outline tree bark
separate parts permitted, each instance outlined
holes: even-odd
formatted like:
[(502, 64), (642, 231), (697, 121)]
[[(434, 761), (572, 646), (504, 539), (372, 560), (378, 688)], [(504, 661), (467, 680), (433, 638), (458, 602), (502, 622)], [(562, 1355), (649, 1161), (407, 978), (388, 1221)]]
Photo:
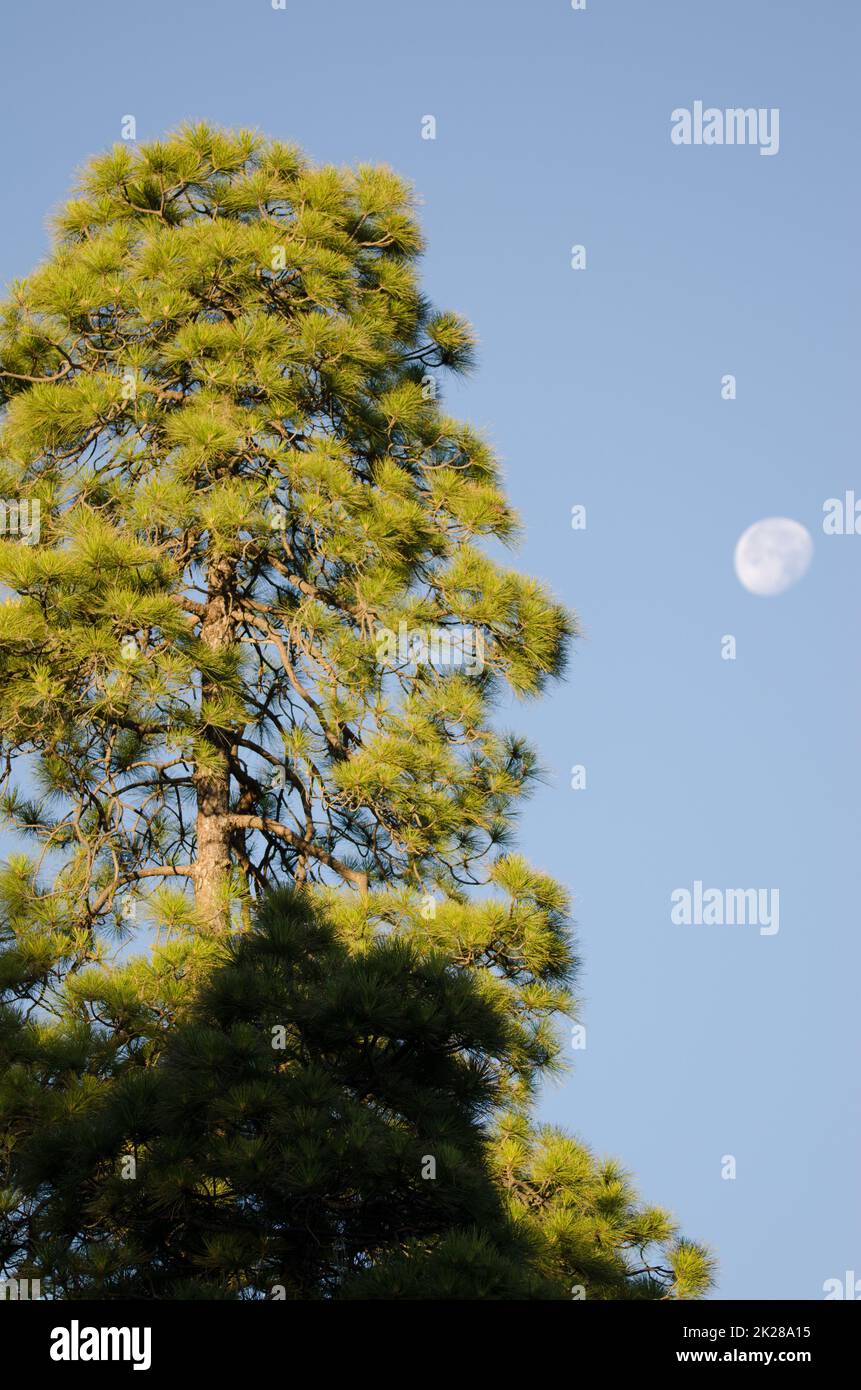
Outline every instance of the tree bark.
[[(195, 901), (207, 930), (223, 933), (230, 929), (230, 911), (227, 891), (231, 864), (229, 809), (230, 777), (228, 756), (232, 735), (230, 730), (207, 724), (202, 727), (202, 737), (209, 746), (207, 766), (196, 771), (193, 778), (197, 798), (196, 851), (194, 870)], [(233, 603), (233, 567), (227, 558), (217, 558), (209, 565), (208, 592), (199, 634), (201, 642), (213, 652), (231, 646), (234, 638)], [(217, 688), (202, 678), (201, 687), (202, 702), (217, 695)]]

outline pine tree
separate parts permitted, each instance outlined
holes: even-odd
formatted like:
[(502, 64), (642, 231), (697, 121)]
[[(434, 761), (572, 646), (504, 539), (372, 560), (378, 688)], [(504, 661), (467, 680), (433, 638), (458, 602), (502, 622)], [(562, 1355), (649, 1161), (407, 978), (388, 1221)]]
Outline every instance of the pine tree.
[[(58, 867), (49, 910), (79, 944), (112, 919), (145, 879), (183, 877), (192, 884), (201, 922), (223, 931), (233, 908), (285, 877), (298, 883), (330, 872), (362, 891), (373, 880), (457, 890), (479, 878), (486, 853), (505, 842), (513, 802), (535, 773), (523, 741), (494, 733), (488, 714), (501, 683), (530, 693), (561, 668), (570, 620), (533, 580), (494, 564), (475, 542), (484, 535), (508, 542), (517, 530), (488, 444), (442, 411), (435, 373), (469, 366), (473, 337), (462, 319), (430, 309), (416, 283), (420, 236), (406, 186), (386, 168), (314, 169), (290, 146), (197, 127), (161, 144), (117, 147), (83, 172), (79, 196), (61, 212), (53, 254), (3, 306), (0, 348), (6, 493), (40, 503), (40, 545), (3, 544), (0, 578), (18, 597), (2, 612), (3, 744), (14, 755), (35, 754), (40, 799), (8, 786), (5, 813)], [(405, 658), (387, 634), (404, 634), (420, 658), (424, 633), (446, 643), (449, 665)]]
[[(217, 939), (190, 932), (115, 970), (91, 967), (69, 981), (66, 1017), (48, 1026), (6, 1012), (0, 1019), (0, 1114), (4, 1132), (16, 1138), (0, 1253), (11, 1269), (49, 1283), (51, 1297), (163, 1299), (346, 1298), (656, 1298), (698, 1293), (707, 1282), (709, 1258), (680, 1241), (666, 1213), (641, 1206), (617, 1165), (596, 1162), (583, 1146), (550, 1130), (536, 1131), (510, 1101), (510, 1080), (532, 1076), (543, 1055), (502, 980), (453, 956), (406, 915), (392, 916), (383, 936), (334, 898), (281, 890), (263, 902), (251, 931)], [(100, 1026), (80, 1024), (87, 1011)]]
[[(508, 851), (518, 804), (538, 775), (531, 748), (493, 723), (500, 694), (533, 695), (562, 670), (576, 622), (538, 583), (489, 557), (485, 541), (510, 545), (519, 533), (489, 443), (443, 410), (443, 374), (470, 368), (474, 337), (463, 319), (428, 305), (417, 280), (422, 241), (409, 188), (386, 167), (315, 168), (291, 145), (194, 125), (159, 143), (117, 147), (85, 168), (75, 198), (58, 214), (50, 256), (0, 307), (0, 481), (7, 534), (0, 544), (2, 816), (19, 844), (0, 872), (0, 1045), (9, 1068), (0, 1093), (2, 1256), (12, 1271), (37, 1258), (66, 1292), (99, 1288), (125, 1297), (141, 1287), (231, 1295), (268, 1288), (276, 1271), (295, 1295), (445, 1288), (461, 1267), (463, 1296), (507, 1296), (526, 1279), (534, 1297), (588, 1279), (598, 1296), (698, 1292), (710, 1278), (707, 1254), (672, 1242), (668, 1219), (640, 1211), (624, 1179), (569, 1140), (530, 1129), (525, 1110), (542, 1076), (559, 1063), (555, 1016), (570, 1008), (574, 966), (565, 893)], [(297, 1195), (265, 1177), (273, 1146), (302, 1143), (293, 1119), (350, 1092), (356, 1049), (408, 1026), (439, 1087), (390, 1108), (388, 1058), (349, 1112), (335, 1149), (361, 1134), (340, 1217), (315, 1206), (323, 1262), (282, 1242)], [(305, 1052), (277, 1077), (267, 1030), (279, 1008), (292, 1029), (316, 1018)], [(307, 1182), (331, 1175), (324, 1116), (308, 1120)], [(415, 1147), (435, 1143), (452, 1164), (437, 1187), (415, 1178)], [(314, 910), (279, 933), (270, 905), (285, 884)], [(652, 1242), (671, 1250), (665, 1273), (628, 1263)], [(116, 1164), (139, 1152), (143, 1176), (125, 1184)], [(351, 1200), (372, 1216), (371, 1229), (350, 1227)], [(332, 999), (364, 1009), (340, 1025)], [(244, 1106), (270, 1116), (248, 1132)], [(262, 1201), (273, 1221), (254, 1225)]]

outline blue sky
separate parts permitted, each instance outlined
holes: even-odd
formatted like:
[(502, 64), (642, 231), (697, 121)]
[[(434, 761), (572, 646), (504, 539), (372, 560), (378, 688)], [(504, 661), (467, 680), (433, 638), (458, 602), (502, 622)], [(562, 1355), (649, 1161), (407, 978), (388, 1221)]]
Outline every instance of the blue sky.
[[(537, 742), (549, 776), (522, 816), (522, 848), (572, 889), (585, 968), (582, 989), (588, 1044), (571, 1075), (544, 1096), (543, 1113), (630, 1165), (648, 1199), (672, 1206), (686, 1232), (717, 1247), (721, 1297), (819, 1299), (824, 1281), (861, 1266), (858, 1170), (859, 643), (860, 537), (822, 534), (823, 502), (861, 486), (855, 439), (858, 362), (857, 60), (861, 9), (851, 0), (589, 0), (581, 13), (566, 0), (434, 0), (292, 0), (279, 12), (266, 0), (151, 0), (139, 5), (45, 3), (4, 15), (5, 65), (0, 133), (9, 203), (0, 227), (0, 281), (26, 273), (46, 250), (45, 220), (85, 157), (119, 139), (122, 116), (134, 114), (139, 139), (153, 138), (188, 117), (254, 127), (299, 143), (320, 162), (385, 161), (416, 182), (429, 243), (424, 280), (434, 301), (468, 315), (481, 337), (480, 370), (448, 395), (450, 407), (487, 431), (503, 457), (509, 491), (527, 526), (517, 564), (541, 576), (579, 613), (584, 630), (567, 681), (538, 704), (504, 711)], [(734, 541), (750, 523), (767, 516), (791, 516), (809, 528), (816, 548), (809, 575), (776, 599), (750, 596), (732, 573)], [(671, 112), (699, 100), (714, 107), (780, 108), (780, 151), (768, 159), (751, 147), (676, 147), (670, 140)], [(779, 888), (781, 930), (672, 924), (669, 894), (698, 880), (716, 888)], [(721, 376), (737, 376), (737, 400), (721, 399)], [(587, 506), (586, 530), (570, 529), (572, 505)], [(586, 790), (570, 789), (571, 765), (586, 766)], [(571, 245), (586, 246), (586, 270), (571, 270)], [(736, 660), (721, 660), (723, 635), (736, 637)], [(420, 138), (426, 114), (437, 118), (436, 140)], [(721, 1179), (723, 1156), (735, 1156), (737, 1178)]]

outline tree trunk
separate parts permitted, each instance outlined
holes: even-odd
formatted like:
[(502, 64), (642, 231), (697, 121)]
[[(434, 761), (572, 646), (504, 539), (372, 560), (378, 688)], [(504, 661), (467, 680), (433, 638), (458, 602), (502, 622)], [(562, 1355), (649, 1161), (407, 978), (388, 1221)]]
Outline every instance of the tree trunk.
[[(207, 765), (195, 772), (193, 779), (197, 797), (196, 850), (194, 878), (196, 904), (207, 929), (217, 932), (227, 932), (230, 926), (230, 912), (227, 892), (231, 862), (229, 813), (230, 775), (227, 753), (231, 742), (231, 731), (207, 724), (202, 727), (202, 737), (210, 747)], [(229, 560), (221, 558), (212, 562), (209, 567), (208, 594), (200, 630), (201, 643), (214, 651), (228, 647), (234, 639), (234, 625), (231, 617), (233, 568)], [(201, 687), (202, 702), (218, 694), (217, 688), (202, 678)]]

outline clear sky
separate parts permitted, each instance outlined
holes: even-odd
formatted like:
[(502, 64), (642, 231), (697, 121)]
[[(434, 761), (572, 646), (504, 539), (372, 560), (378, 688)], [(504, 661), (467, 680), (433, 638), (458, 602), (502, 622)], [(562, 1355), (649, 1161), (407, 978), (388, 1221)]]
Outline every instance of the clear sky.
[[(595, 0), (577, 12), (568, 0), (285, 0), (147, 0), (141, 3), (47, 1), (5, 9), (1, 139), (8, 202), (0, 227), (0, 282), (27, 272), (46, 250), (45, 216), (65, 195), (76, 166), (120, 137), (122, 117), (135, 115), (139, 139), (152, 139), (188, 117), (252, 127), (299, 143), (320, 162), (385, 161), (416, 182), (429, 243), (425, 283), (434, 301), (468, 315), (481, 337), (480, 367), (447, 401), (495, 440), (528, 535), (516, 563), (542, 576), (580, 614), (584, 632), (567, 681), (538, 704), (503, 712), (538, 743), (549, 776), (522, 816), (522, 848), (572, 889), (585, 967), (582, 989), (588, 1043), (570, 1077), (544, 1095), (543, 1112), (634, 1170), (646, 1197), (674, 1208), (686, 1232), (718, 1248), (721, 1297), (819, 1299), (824, 1281), (861, 1267), (859, 1208), (859, 579), (861, 536), (823, 534), (823, 502), (861, 488), (857, 456), (859, 207), (857, 82), (861, 13), (857, 0)], [(733, 574), (734, 542), (752, 521), (790, 516), (813, 534), (814, 558), (808, 575), (781, 597), (752, 597)], [(700, 100), (707, 106), (780, 109), (780, 148), (771, 158), (748, 146), (674, 146), (670, 113)], [(699, 880), (707, 887), (779, 889), (779, 930), (672, 924), (669, 894)], [(571, 506), (586, 506), (586, 530), (571, 530)], [(572, 765), (586, 766), (586, 789), (571, 790)], [(572, 245), (586, 246), (586, 269), (571, 269)], [(737, 399), (721, 399), (724, 375), (737, 377)], [(721, 659), (723, 636), (736, 637), (736, 660)], [(420, 138), (425, 115), (436, 117), (436, 140)]]

